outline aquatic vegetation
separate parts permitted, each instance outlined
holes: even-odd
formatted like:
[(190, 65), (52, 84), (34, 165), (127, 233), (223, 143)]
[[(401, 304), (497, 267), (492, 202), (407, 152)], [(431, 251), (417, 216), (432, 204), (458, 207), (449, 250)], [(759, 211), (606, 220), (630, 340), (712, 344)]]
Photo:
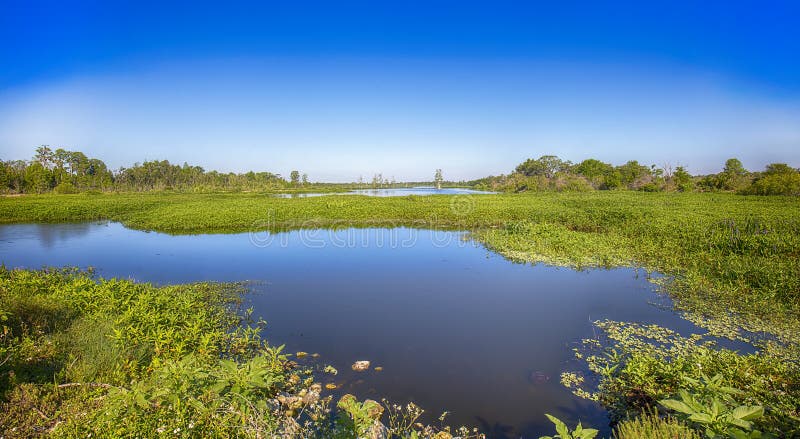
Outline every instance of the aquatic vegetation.
[(584, 428), (580, 422), (577, 425), (574, 429), (570, 430), (568, 426), (561, 420), (551, 415), (547, 414), (545, 416), (554, 424), (557, 432), (556, 436), (543, 436), (539, 439), (591, 439), (597, 436), (599, 432), (598, 430), (589, 428)]
[(360, 403), (354, 395), (346, 394), (338, 401), (337, 406), (341, 411), (337, 421), (340, 428), (355, 435), (357, 437), (379, 437), (380, 431), (384, 428), (379, 420), (383, 414), (384, 408), (380, 403), (368, 399)]
[[(281, 199), (254, 194), (109, 194), (49, 195), (0, 198), (0, 222), (56, 222), (106, 219), (119, 221), (129, 227), (178, 234), (276, 231), (307, 228), (388, 227), (406, 226), (470, 231), (470, 237), (514, 261), (582, 267), (635, 266), (663, 274), (650, 279), (674, 299), (687, 318), (710, 332), (684, 337), (667, 329), (622, 322), (599, 322), (603, 337), (587, 341), (577, 357), (588, 365), (590, 374), (566, 371), (561, 381), (580, 396), (598, 400), (608, 407), (615, 421), (628, 422), (646, 408), (675, 397), (680, 390), (697, 390), (688, 380), (721, 374), (726, 385), (743, 390), (735, 406), (764, 406), (764, 416), (753, 420), (755, 430), (786, 436), (797, 434), (800, 423), (800, 262), (800, 205), (794, 197), (755, 197), (727, 194), (606, 192), (475, 195), (456, 209), (451, 196), (379, 198), (360, 197)], [(49, 315), (70, 316), (75, 307), (86, 307), (91, 314), (69, 318), (65, 331), (80, 332), (82, 336), (63, 339), (98, 341), (59, 344), (57, 336), (35, 344), (24, 338), (2, 346), (0, 354), (18, 359), (32, 359), (30, 364), (8, 362), (20, 373), (48, 377), (63, 364), (52, 360), (63, 346), (70, 346), (79, 360), (67, 369), (70, 376), (99, 374), (114, 377), (140, 377), (197, 350), (199, 356), (230, 355), (259, 343), (251, 332), (234, 340), (242, 345), (229, 352), (222, 333), (198, 339), (204, 328), (199, 321), (187, 340), (156, 322), (142, 307), (111, 320), (91, 317), (104, 309), (101, 301), (93, 299), (70, 303), (31, 300), (19, 313), (3, 305), (0, 319), (11, 319), (20, 313), (31, 316), (25, 327), (52, 327)], [(752, 343), (758, 350), (747, 354), (717, 347), (713, 335)], [(121, 362), (105, 361), (108, 351), (125, 359)], [(96, 392), (100, 389), (65, 389), (58, 392)], [(80, 360), (81, 356), (98, 358), (98, 362)], [(26, 389), (9, 383), (16, 393)], [(15, 374), (18, 383), (31, 382)], [(213, 322), (217, 311), (208, 311)], [(191, 287), (206, 291), (211, 287)]]
[(706, 396), (699, 396), (692, 394), (685, 390), (679, 390), (679, 399), (666, 399), (659, 402), (662, 406), (673, 411), (686, 422), (697, 424), (704, 430), (707, 437), (743, 437), (760, 438), (765, 436), (759, 431), (753, 429), (753, 421), (762, 417), (764, 413), (764, 407), (759, 405), (754, 406), (736, 405), (730, 395), (742, 392), (722, 391), (718, 395)]
[[(578, 355), (595, 375), (595, 380), (571, 380), (566, 382), (577, 395), (600, 400), (610, 411), (613, 419), (622, 420), (636, 416), (644, 409), (655, 407), (659, 402), (666, 407), (686, 415), (687, 420), (695, 424), (703, 424), (702, 420), (712, 424), (711, 431), (718, 435), (723, 423), (737, 419), (753, 423), (752, 429), (772, 434), (789, 436), (800, 432), (800, 373), (796, 361), (761, 351), (743, 354), (729, 349), (720, 348), (710, 336), (695, 334), (685, 337), (671, 330), (657, 326), (632, 323), (604, 321), (595, 323), (603, 331), (602, 338), (586, 340)], [(664, 402), (674, 400), (675, 395), (679, 395), (679, 402)], [(742, 428), (745, 424), (733, 424)], [(737, 418), (734, 414), (748, 417)]]
[(658, 412), (654, 410), (653, 412), (644, 412), (637, 416), (619, 423), (615, 428), (613, 437), (617, 439), (699, 439), (703, 437), (702, 434), (681, 423), (674, 418), (659, 416)]

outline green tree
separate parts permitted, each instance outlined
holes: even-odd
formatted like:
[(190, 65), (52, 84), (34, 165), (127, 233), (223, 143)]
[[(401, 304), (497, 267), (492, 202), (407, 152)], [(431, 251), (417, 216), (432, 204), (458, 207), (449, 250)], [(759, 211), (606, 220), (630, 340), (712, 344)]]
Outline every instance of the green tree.
[(25, 171), (28, 165), (25, 161), (19, 160), (9, 161), (4, 163), (7, 182), (5, 187), (7, 187), (10, 192), (21, 193), (24, 191), (25, 183)]
[(748, 172), (741, 163), (741, 161), (735, 158), (731, 158), (726, 161), (722, 172), (716, 175), (716, 177), (709, 182), (715, 187), (713, 188), (720, 190), (734, 190), (741, 189), (746, 183)]
[(608, 178), (611, 173), (613, 173), (613, 165), (594, 159), (586, 159), (574, 167), (573, 167), (572, 171), (587, 178), (589, 180), (593, 187), (605, 189), (608, 188)]
[(528, 176), (543, 176), (547, 178), (553, 178), (556, 173), (568, 170), (571, 164), (562, 160), (556, 156), (552, 155), (543, 155), (538, 160), (528, 159), (516, 168), (516, 172)]
[(768, 165), (763, 173), (756, 178), (750, 187), (742, 190), (743, 193), (759, 195), (800, 195), (800, 172), (784, 163), (774, 163)]
[(792, 174), (798, 172), (797, 170), (791, 167), (784, 163), (773, 163), (766, 166), (764, 173), (766, 175), (787, 175)]
[(620, 175), (620, 184), (626, 186), (633, 188), (639, 183), (647, 177), (650, 176), (650, 168), (640, 164), (635, 160), (627, 162), (623, 165), (617, 167), (616, 169)]
[(53, 169), (55, 184), (57, 185), (64, 181), (70, 181), (69, 160), (72, 153), (61, 148), (57, 148), (52, 154), (53, 162)]
[(36, 148), (36, 153), (34, 159), (45, 168), (49, 169), (53, 166), (54, 160), (54, 154), (48, 145), (42, 145)]
[(672, 178), (674, 183), (677, 190), (681, 192), (688, 192), (692, 190), (694, 185), (693, 184), (691, 176), (685, 169), (683, 166), (678, 166), (674, 172)]
[(0, 193), (6, 192), (10, 190), (11, 177), (10, 166), (4, 161), (0, 160)]
[(435, 174), (434, 181), (436, 189), (441, 189), (443, 180), (443, 176), (442, 171), (441, 169), (436, 169)]
[(36, 161), (31, 163), (25, 170), (24, 181), (24, 190), (27, 192), (43, 193), (49, 191), (54, 185), (54, 180), (52, 172), (40, 162)]
[(747, 174), (747, 171), (740, 160), (736, 158), (729, 158), (725, 163), (724, 167), (723, 172), (734, 176), (743, 176)]
[(300, 175), (299, 171), (295, 170), (292, 170), (290, 174), (290, 180), (292, 185), (295, 186), (299, 185), (300, 179)]

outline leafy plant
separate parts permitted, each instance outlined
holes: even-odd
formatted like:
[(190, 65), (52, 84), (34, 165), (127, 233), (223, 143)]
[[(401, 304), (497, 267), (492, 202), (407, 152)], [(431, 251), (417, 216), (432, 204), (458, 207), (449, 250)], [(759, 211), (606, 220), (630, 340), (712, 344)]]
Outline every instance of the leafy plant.
[(579, 422), (575, 428), (571, 431), (563, 421), (549, 414), (544, 414), (555, 426), (557, 434), (554, 436), (543, 436), (539, 439), (591, 439), (597, 436), (599, 432), (598, 430), (589, 428), (583, 428), (581, 423)]
[(363, 402), (359, 402), (356, 397), (350, 394), (346, 394), (340, 398), (337, 406), (341, 411), (337, 423), (342, 428), (347, 432), (351, 432), (356, 437), (364, 437), (371, 431), (376, 429), (380, 430), (382, 427), (379, 420), (383, 413), (383, 408), (380, 403), (368, 399)]
[(678, 417), (703, 429), (707, 437), (712, 438), (724, 437), (737, 438), (756, 438), (769, 437), (758, 430), (754, 429), (753, 421), (761, 418), (764, 414), (764, 406), (756, 405), (738, 405), (731, 396), (740, 395), (741, 391), (723, 384), (723, 379), (721, 375), (717, 375), (710, 379), (704, 376), (702, 380), (690, 380), (695, 384), (700, 384), (700, 389), (697, 395), (683, 389), (678, 392), (679, 399), (664, 399), (658, 402), (663, 406), (675, 412)]

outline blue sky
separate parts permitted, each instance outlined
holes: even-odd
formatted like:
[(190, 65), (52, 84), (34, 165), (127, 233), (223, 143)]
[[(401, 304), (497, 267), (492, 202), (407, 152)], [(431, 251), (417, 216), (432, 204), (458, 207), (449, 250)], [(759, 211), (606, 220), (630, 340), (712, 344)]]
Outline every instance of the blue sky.
[(116, 167), (157, 157), (222, 170), (268, 170), (286, 175), (294, 168), (308, 173), (312, 180), (350, 181), (380, 172), (399, 180), (429, 179), (436, 168), (443, 168), (446, 178), (465, 179), (508, 172), (526, 158), (552, 153), (577, 162), (590, 156), (618, 164), (632, 158), (650, 164), (686, 165), (693, 173), (717, 172), (727, 157), (739, 156), (747, 168), (758, 169), (777, 160), (800, 167), (800, 7), (796, 2), (558, 2), (558, 6), (523, 2), (262, 2), (257, 6), (234, 2), (47, 2), (2, 0), (0, 10), (0, 158), (28, 158), (37, 144), (82, 150)]

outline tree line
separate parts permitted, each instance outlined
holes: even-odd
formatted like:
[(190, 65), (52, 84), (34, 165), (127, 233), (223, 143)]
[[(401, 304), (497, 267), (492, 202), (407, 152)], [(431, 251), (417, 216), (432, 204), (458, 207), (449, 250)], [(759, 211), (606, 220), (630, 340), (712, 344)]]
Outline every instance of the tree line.
[(205, 170), (199, 166), (173, 164), (166, 160), (147, 161), (114, 170), (109, 169), (102, 160), (88, 157), (83, 152), (71, 151), (60, 148), (54, 150), (45, 145), (37, 148), (32, 160), (0, 160), (0, 193), (73, 193), (91, 191), (143, 191), (164, 190), (187, 191), (252, 191), (285, 189), (308, 184), (308, 176), (292, 170), (290, 183), (279, 175), (268, 172), (226, 173)]
[[(198, 166), (172, 164), (168, 160), (139, 162), (128, 168), (109, 169), (101, 159), (87, 157), (83, 152), (52, 148), (44, 145), (37, 148), (31, 160), (0, 160), (0, 193), (73, 193), (91, 191), (153, 191), (166, 190), (199, 192), (210, 191), (269, 191), (311, 187), (324, 189), (330, 186), (365, 186), (363, 179), (359, 179), (359, 185), (310, 183), (307, 174), (292, 170), (288, 181), (279, 175), (268, 172), (224, 173), (206, 170)], [(617, 166), (594, 159), (587, 159), (576, 164), (553, 155), (545, 155), (535, 159), (528, 159), (518, 165), (510, 174), (483, 178), (467, 183), (477, 189), (505, 192), (618, 190), (700, 192), (723, 191), (761, 195), (800, 195), (800, 171), (784, 163), (770, 163), (763, 171), (750, 172), (735, 157), (727, 160), (722, 171), (716, 174), (693, 176), (683, 166), (657, 165), (647, 166), (633, 160)], [(395, 187), (397, 182), (376, 174), (372, 181), (371, 187)], [(434, 183), (441, 184), (441, 171), (438, 169)]]
[(470, 182), (477, 189), (506, 192), (549, 191), (632, 190), (654, 192), (670, 191), (687, 192), (691, 191), (710, 192), (723, 191), (761, 195), (800, 195), (800, 171), (783, 163), (770, 164), (761, 172), (752, 172), (745, 169), (740, 160), (733, 158), (727, 160), (722, 171), (716, 174), (692, 176), (684, 166), (656, 165), (645, 166), (634, 159), (618, 166), (595, 159), (587, 159), (576, 164), (553, 155), (545, 155), (535, 159), (528, 159), (521, 163), (508, 175), (492, 176)]
[(369, 183), (361, 177), (354, 183), (330, 183), (310, 182), (308, 175), (297, 170), (290, 171), (288, 181), (280, 175), (268, 172), (224, 173), (206, 170), (199, 166), (173, 164), (166, 160), (154, 160), (112, 170), (102, 160), (88, 157), (83, 153), (59, 148), (54, 150), (45, 144), (35, 149), (35, 154), (31, 160), (0, 160), (0, 194), (38, 194), (52, 192), (65, 194), (94, 191), (100, 192), (115, 191), (128, 192), (135, 191), (176, 191), (183, 192), (304, 190), (337, 191), (358, 188), (377, 188), (400, 187), (416, 184), (430, 184), (430, 182), (397, 182), (394, 177), (386, 178), (380, 173), (375, 174)]

